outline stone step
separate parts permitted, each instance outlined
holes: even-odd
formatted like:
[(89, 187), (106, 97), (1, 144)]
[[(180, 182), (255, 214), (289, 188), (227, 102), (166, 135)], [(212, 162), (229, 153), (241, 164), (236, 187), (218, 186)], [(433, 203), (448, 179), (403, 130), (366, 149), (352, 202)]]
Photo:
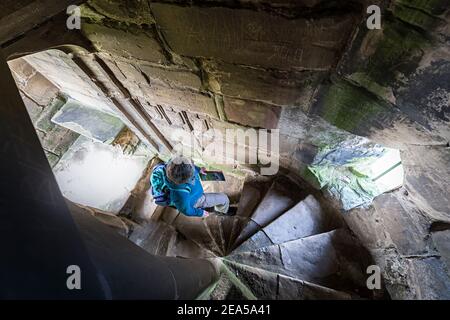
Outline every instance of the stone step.
[(176, 238), (177, 232), (174, 228), (164, 223), (151, 221), (149, 221), (144, 224), (137, 227), (135, 229), (130, 236), (129, 239), (138, 245), (151, 254), (165, 256), (168, 254), (170, 248), (173, 244)]
[(169, 256), (187, 258), (193, 258), (204, 259), (213, 258), (217, 255), (206, 249), (201, 247), (196, 243), (188, 239), (184, 235), (177, 233), (175, 240), (169, 248), (167, 255)]
[[(179, 214), (175, 220), (173, 221), (172, 226), (180, 233), (197, 244), (201, 247), (206, 249), (212, 252), (218, 256), (222, 256), (223, 254), (221, 247), (217, 243), (214, 235), (211, 231), (206, 220), (214, 216), (212, 214), (209, 218), (193, 217), (188, 217), (183, 214)], [(215, 222), (210, 222), (208, 223), (212, 224)]]
[(261, 200), (263, 196), (263, 186), (250, 182), (246, 182), (243, 187), (236, 215), (236, 219), (234, 219), (233, 225), (230, 232), (227, 247), (227, 251), (229, 251), (230, 247), (236, 240), (243, 228)]
[(292, 207), (299, 201), (305, 197), (298, 186), (285, 177), (278, 177), (273, 183), (268, 191), (254, 212), (251, 217), (258, 225), (265, 226)]
[(203, 259), (215, 257), (215, 254), (201, 247), (178, 232), (177, 232), (175, 228), (163, 222), (148, 221), (145, 224), (136, 226), (129, 238), (129, 239), (147, 251), (152, 254), (158, 255), (178, 257), (189, 258), (203, 258)]
[(229, 278), (226, 274), (222, 274), (217, 283), (215, 287), (209, 296), (209, 300), (248, 300), (246, 296), (242, 292)]
[(164, 208), (158, 218), (158, 220), (162, 221), (170, 225), (172, 224), (180, 213), (179, 212), (176, 208), (170, 207), (162, 207)]
[[(209, 218), (204, 219), (196, 217), (188, 217), (179, 212), (176, 208), (169, 207), (165, 207), (159, 217), (159, 220), (174, 227), (186, 237), (187, 237), (185, 233), (191, 232), (190, 228), (186, 229), (186, 225), (190, 224), (189, 220), (192, 219), (191, 227), (195, 225), (203, 230), (199, 231), (197, 235), (203, 233), (208, 239), (208, 237), (214, 240), (214, 250), (215, 254), (222, 256), (224, 253), (226, 242), (222, 224), (228, 217), (221, 216), (213, 214), (208, 217)], [(212, 247), (209, 246), (204, 248), (209, 251)], [(200, 243), (196, 242), (200, 245), (204, 242), (204, 238)], [(199, 223), (200, 219), (203, 223)]]
[(141, 246), (144, 241), (156, 230), (159, 223), (154, 221), (149, 221), (147, 222), (142, 224), (135, 227), (131, 233), (129, 237), (129, 241), (130, 240), (139, 246)]
[(207, 228), (210, 234), (218, 248), (219, 248), (220, 256), (223, 256), (225, 253), (225, 237), (223, 233), (222, 222), (222, 221), (224, 217), (214, 214), (212, 214), (205, 219), (204, 219)]
[(299, 279), (272, 272), (262, 269), (224, 260), (225, 265), (235, 274), (244, 285), (248, 287), (257, 298), (263, 300), (347, 300), (352, 299), (352, 295), (345, 292), (336, 290), (315, 284)]
[(86, 206), (74, 203), (67, 199), (65, 199), (67, 205), (70, 211), (76, 212), (80, 212), (84, 214), (89, 214), (116, 231), (123, 236), (128, 237), (130, 229), (134, 228), (135, 224), (134, 222), (128, 219), (109, 212)]
[[(150, 220), (155, 221), (160, 221), (161, 218), (164, 211), (166, 207), (165, 207), (154, 205), (154, 209), (153, 207), (149, 207), (148, 209), (152, 209), (153, 211), (154, 212), (150, 214)], [(153, 200), (152, 201), (153, 203)]]
[(340, 227), (339, 220), (333, 217), (333, 213), (322, 209), (320, 204), (311, 194), (298, 203), (292, 208), (256, 233), (250, 238), (240, 245), (233, 253), (245, 252), (254, 250), (262, 247), (286, 242), (299, 239), (317, 234), (323, 233)]
[(286, 177), (278, 177), (273, 183), (264, 197), (257, 207), (250, 219), (255, 223), (247, 223), (233, 244), (232, 249), (234, 249), (261, 229), (266, 226), (285, 212), (292, 208), (297, 203), (306, 197), (306, 193)]
[(366, 267), (371, 264), (371, 258), (367, 251), (359, 245), (359, 242), (344, 229), (338, 229), (332, 231), (296, 240), (257, 249), (253, 251), (234, 254), (227, 257), (229, 260), (288, 276), (339, 290), (366, 290)]

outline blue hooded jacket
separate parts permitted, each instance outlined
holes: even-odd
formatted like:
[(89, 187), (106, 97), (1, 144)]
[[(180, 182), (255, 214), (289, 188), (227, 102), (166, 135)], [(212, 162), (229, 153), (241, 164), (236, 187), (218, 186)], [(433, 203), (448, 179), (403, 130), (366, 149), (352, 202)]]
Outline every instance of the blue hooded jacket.
[(182, 213), (188, 216), (196, 216), (201, 217), (203, 214), (203, 209), (193, 207), (198, 200), (204, 193), (199, 174), (200, 174), (200, 168), (195, 165), (195, 171), (193, 176), (189, 182), (184, 184), (179, 185), (172, 183), (167, 179), (167, 183), (170, 189), (170, 198), (173, 206), (174, 206)]

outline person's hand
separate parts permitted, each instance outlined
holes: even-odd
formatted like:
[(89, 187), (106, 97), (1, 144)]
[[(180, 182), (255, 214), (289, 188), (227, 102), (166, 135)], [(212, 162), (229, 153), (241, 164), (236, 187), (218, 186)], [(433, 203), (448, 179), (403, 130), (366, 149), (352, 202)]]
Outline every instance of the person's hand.
[(207, 218), (210, 214), (208, 211), (204, 210), (203, 211), (203, 216), (201, 217), (206, 218)]
[(200, 170), (200, 174), (205, 175), (207, 175), (206, 170), (206, 168), (205, 167), (201, 167)]

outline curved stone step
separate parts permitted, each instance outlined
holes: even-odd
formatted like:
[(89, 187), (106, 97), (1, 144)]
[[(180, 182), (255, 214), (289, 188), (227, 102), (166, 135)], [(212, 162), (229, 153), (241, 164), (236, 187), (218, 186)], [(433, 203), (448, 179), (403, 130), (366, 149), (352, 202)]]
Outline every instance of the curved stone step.
[(225, 265), (236, 275), (244, 285), (248, 287), (257, 298), (263, 300), (347, 300), (352, 299), (352, 295), (347, 293), (315, 284), (299, 279), (286, 276), (258, 268), (229, 261), (224, 261)]
[(248, 300), (246, 296), (242, 292), (229, 278), (226, 274), (222, 274), (214, 289), (212, 291), (209, 296), (209, 300)]
[(158, 221), (171, 225), (188, 239), (191, 239), (199, 245), (207, 250), (214, 252), (217, 256), (224, 256), (227, 249), (228, 238), (233, 222), (234, 217), (223, 216), (215, 214), (211, 214), (208, 218), (205, 219), (197, 217), (188, 217), (180, 213), (177, 209), (170, 207), (165, 207), (158, 217)]
[(223, 233), (223, 229), (222, 225), (224, 217), (214, 214), (209, 215), (204, 221), (211, 237), (212, 238), (219, 249), (219, 256), (223, 256), (225, 252), (225, 237)]
[(215, 254), (208, 250), (199, 246), (198, 244), (188, 239), (183, 235), (178, 232), (175, 240), (171, 245), (167, 253), (168, 256), (188, 258), (196, 258), (203, 259), (214, 258)]
[(148, 222), (135, 228), (129, 238), (129, 239), (148, 252), (152, 254), (166, 256), (177, 235), (176, 230), (172, 227), (166, 224), (160, 222), (148, 221)]
[[(208, 217), (209, 218), (191, 217), (186, 216), (183, 214), (179, 214), (172, 224), (173, 227), (187, 238), (195, 242), (201, 247), (206, 249), (212, 252), (218, 256), (222, 256), (223, 254), (221, 247), (218, 245), (214, 235), (210, 228), (211, 224), (218, 223), (213, 220)], [(207, 219), (211, 220), (211, 222), (206, 222)], [(212, 229), (216, 229), (215, 227)]]
[(234, 216), (223, 216), (219, 215), (217, 216), (220, 221), (220, 230), (222, 237), (223, 235), (222, 248), (223, 256), (227, 255), (228, 253), (228, 247), (230, 240), (231, 234), (237, 218)]
[(257, 249), (253, 251), (234, 254), (226, 258), (228, 259), (243, 264), (264, 269), (276, 273), (340, 290), (366, 290), (366, 267), (371, 264), (371, 258), (367, 251), (359, 245), (359, 242), (344, 229), (338, 229), (332, 231), (296, 240)]
[(290, 209), (301, 200), (306, 197), (306, 194), (295, 184), (285, 177), (278, 177), (274, 181), (266, 194), (255, 210), (251, 217), (251, 222), (247, 223), (230, 249), (234, 249), (261, 229)]
[(249, 238), (233, 251), (233, 253), (245, 252), (255, 250), (259, 248), (275, 244), (279, 244), (290, 241), (299, 239), (313, 235), (323, 233), (341, 227), (340, 221), (332, 216), (332, 213), (322, 209), (320, 204), (311, 194), (298, 203), (292, 208), (283, 214)]
[(135, 243), (151, 254), (177, 257), (192, 258), (212, 258), (216, 256), (213, 253), (201, 247), (197, 244), (177, 232), (175, 228), (161, 221), (149, 221), (144, 224), (136, 226), (128, 239)]
[(157, 217), (159, 221), (162, 221), (170, 225), (173, 223), (180, 213), (179, 212), (176, 208), (170, 207), (163, 207), (163, 209), (160, 215)]
[(270, 188), (254, 212), (251, 217), (258, 225), (265, 226), (282, 214), (294, 206), (299, 201), (305, 197), (304, 193), (300, 190), (298, 186), (285, 177), (279, 177), (274, 180)]
[(231, 245), (235, 242), (240, 233), (247, 222), (247, 218), (249, 218), (254, 211), (261, 200), (263, 195), (263, 191), (260, 185), (250, 182), (246, 182), (244, 185), (242, 190), (237, 212), (232, 226), (227, 245), (227, 251), (229, 250)]

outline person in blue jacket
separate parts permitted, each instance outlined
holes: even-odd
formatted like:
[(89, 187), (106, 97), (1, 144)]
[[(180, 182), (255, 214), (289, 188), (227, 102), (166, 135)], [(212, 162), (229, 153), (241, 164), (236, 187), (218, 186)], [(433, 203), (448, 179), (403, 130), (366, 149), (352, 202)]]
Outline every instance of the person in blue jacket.
[(153, 171), (151, 181), (153, 187), (160, 182), (157, 181), (162, 180), (167, 188), (169, 193), (169, 205), (176, 207), (182, 213), (188, 216), (207, 217), (210, 213), (204, 209), (214, 207), (214, 211), (221, 214), (232, 215), (230, 211), (230, 202), (228, 196), (223, 193), (205, 193), (202, 186), (200, 178), (200, 174), (204, 174), (204, 168), (197, 167), (191, 160), (181, 156), (177, 156), (168, 161), (164, 167), (163, 172), (159, 171), (159, 176)]

